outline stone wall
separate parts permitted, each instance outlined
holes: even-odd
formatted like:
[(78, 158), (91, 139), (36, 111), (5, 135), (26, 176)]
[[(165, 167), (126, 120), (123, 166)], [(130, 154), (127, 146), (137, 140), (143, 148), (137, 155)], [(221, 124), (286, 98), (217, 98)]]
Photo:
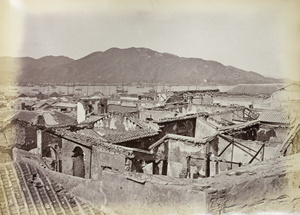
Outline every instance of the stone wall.
[(91, 150), (87, 148), (68, 140), (64, 139), (62, 139), (62, 172), (69, 175), (73, 175), (72, 167), (73, 163), (72, 157), (73, 153), (73, 149), (77, 146), (81, 148), (83, 150), (84, 154), (85, 175), (85, 178), (90, 178), (90, 166), (91, 162), (90, 158), (91, 154)]
[[(233, 170), (224, 172), (212, 178), (194, 179), (180, 179), (158, 175), (150, 175), (126, 172), (122, 173), (111, 170), (104, 170), (102, 176), (98, 180), (84, 179), (50, 171), (43, 169), (50, 178), (61, 184), (74, 195), (78, 197), (83, 201), (89, 203), (101, 209), (108, 214), (120, 214), (129, 215), (142, 214), (146, 215), (155, 214), (202, 214), (206, 213), (211, 214), (230, 214), (234, 213), (245, 214), (256, 214), (264, 212), (275, 212), (278, 214), (296, 213), (300, 211), (300, 181), (298, 180), (300, 176), (299, 162), (300, 158), (300, 154), (290, 156), (281, 158), (273, 159), (259, 163), (246, 166)], [(42, 168), (39, 164), (37, 168)]]
[(228, 121), (239, 120), (243, 120), (244, 109), (238, 109), (240, 110), (234, 109), (229, 109), (229, 107), (227, 111), (218, 112), (220, 113), (217, 112), (211, 115), (214, 119), (218, 121), (222, 121), (226, 120)]
[[(203, 214), (206, 210), (205, 192), (204, 191), (207, 187), (205, 183), (199, 184), (196, 180), (186, 179), (172, 179), (165, 176), (138, 174), (140, 173), (127, 173), (121, 174), (117, 172), (104, 170), (101, 179), (97, 180), (89, 180), (57, 173), (53, 174), (51, 171), (47, 171), (48, 177), (61, 184), (74, 195), (78, 197), (83, 201), (88, 203), (100, 209), (108, 214), (137, 215), (143, 214), (148, 215), (179, 214), (183, 215), (190, 214)], [(196, 184), (191, 184), (192, 180)]]
[(196, 121), (195, 138), (198, 139), (204, 138), (212, 135), (216, 133), (217, 130), (206, 123), (204, 119), (198, 118), (197, 117)]
[(5, 137), (8, 147), (14, 145), (19, 148), (25, 150), (29, 151), (30, 150), (37, 147), (37, 139), (36, 130), (37, 129), (32, 126), (25, 123), (20, 123), (16, 122), (9, 125), (3, 130), (2, 129), (2, 133)]
[(154, 214), (188, 214), (205, 213), (205, 194), (203, 191), (203, 187), (182, 182), (183, 181), (178, 181), (162, 176), (151, 176), (153, 177), (145, 176), (144, 178), (142, 174), (117, 175), (112, 172), (105, 172), (103, 176), (102, 185), (102, 190), (106, 198), (106, 206), (113, 209), (118, 214), (128, 215), (139, 214), (143, 214), (147, 215)]
[[(179, 178), (181, 172), (186, 172), (187, 166), (187, 158), (185, 158), (189, 155), (193, 155), (199, 157), (205, 157), (206, 153), (206, 145), (202, 144), (197, 145), (197, 146), (192, 143), (187, 143), (183, 141), (177, 140), (169, 139), (168, 144), (168, 168), (167, 175), (170, 176)], [(191, 162), (191, 174), (195, 173), (198, 167), (199, 168), (204, 168), (202, 160), (196, 160), (193, 162)]]
[(212, 179), (212, 188), (207, 190), (207, 197), (208, 211), (212, 214), (240, 213), (251, 214), (256, 214), (259, 212), (276, 212), (280, 214), (284, 212), (286, 213), (299, 212), (300, 206), (300, 183), (299, 179), (300, 175), (300, 170), (298, 166), (300, 155), (296, 154), (297, 155), (274, 159), (251, 165), (239, 168), (234, 171), (227, 172), (219, 175)]
[(102, 177), (102, 173), (103, 169), (110, 169), (112, 170), (121, 172), (121, 173), (125, 171), (125, 159), (126, 161), (125, 155), (121, 154), (117, 154), (111, 151), (106, 150), (106, 151), (102, 148), (101, 147), (93, 146), (92, 153), (91, 174), (91, 178), (94, 179), (99, 179)]
[(112, 114), (112, 115), (105, 117), (102, 119), (101, 119), (94, 123), (94, 127), (98, 129), (113, 130), (123, 131), (135, 130), (140, 129), (136, 124), (132, 122), (125, 116), (122, 115), (124, 114)]
[(160, 129), (163, 131), (159, 134), (161, 138), (167, 134), (175, 134), (192, 137), (195, 137), (195, 130), (196, 122), (196, 118), (192, 118), (194, 119), (184, 119), (175, 121), (160, 123), (158, 123), (160, 127), (161, 125), (164, 126)]
[(47, 132), (42, 132), (42, 156), (47, 156), (47, 150), (44, 149), (48, 148), (46, 147), (50, 145), (54, 146), (54, 144), (58, 144), (58, 145), (61, 149), (62, 145), (62, 140), (61, 138)]

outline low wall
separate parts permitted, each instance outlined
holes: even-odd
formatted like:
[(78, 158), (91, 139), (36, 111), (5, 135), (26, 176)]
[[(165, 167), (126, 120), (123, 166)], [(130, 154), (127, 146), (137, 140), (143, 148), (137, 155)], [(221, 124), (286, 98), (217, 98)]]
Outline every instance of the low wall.
[[(84, 179), (63, 174), (44, 169), (45, 173), (51, 178), (62, 185), (74, 195), (100, 209), (118, 214), (141, 214), (145, 215), (156, 214), (203, 214), (207, 212), (210, 214), (230, 214), (234, 213), (253, 214), (257, 214), (263, 212), (291, 213), (300, 211), (300, 167), (299, 169), (300, 154), (295, 154), (287, 157), (272, 159), (258, 163), (241, 167), (230, 171), (226, 171), (212, 178), (194, 179), (180, 179), (157, 175), (150, 175), (126, 172), (122, 174), (117, 172), (104, 170), (102, 173), (102, 178), (98, 180)], [(34, 159), (25, 158), (33, 163)], [(38, 163), (38, 168), (42, 168)]]
[(206, 210), (205, 195), (204, 188), (190, 183), (189, 184), (162, 176), (155, 176), (143, 178), (143, 174), (125, 175), (116, 175), (113, 173), (105, 172), (103, 176), (102, 185), (102, 189), (106, 196), (107, 201), (106, 206), (113, 209), (117, 214), (150, 214), (189, 214), (204, 213)]
[(300, 160), (300, 154), (296, 154), (296, 155), (280, 158), (270, 160), (251, 165), (246, 166), (218, 175), (211, 181), (212, 187), (207, 190), (207, 202), (208, 212), (211, 214), (241, 213), (250, 214), (256, 214), (259, 212), (268, 212), (287, 213), (300, 212), (300, 179), (299, 181), (300, 171), (298, 164)]
[(62, 174), (49, 171), (47, 171), (49, 177), (61, 184), (74, 195), (80, 198), (84, 201), (110, 214), (114, 213), (118, 214), (127, 215), (142, 214), (147, 215), (158, 214), (195, 214), (199, 213), (203, 214), (206, 210), (205, 191), (206, 185), (195, 183), (197, 184), (190, 183), (196, 180), (183, 180), (171, 179), (165, 176), (149, 175), (134, 173), (126, 173), (122, 174), (105, 170), (102, 174), (102, 180), (89, 180)]

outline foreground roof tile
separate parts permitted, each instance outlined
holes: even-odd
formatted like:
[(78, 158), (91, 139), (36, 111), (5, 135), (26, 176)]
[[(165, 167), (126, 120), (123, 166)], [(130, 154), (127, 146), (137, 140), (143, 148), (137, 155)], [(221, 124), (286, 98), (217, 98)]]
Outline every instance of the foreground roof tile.
[(18, 163), (10, 162), (8, 163), (0, 163), (0, 214), (104, 214), (104, 213), (80, 201), (74, 196), (73, 196), (61, 186), (54, 181), (49, 179), (42, 171), (31, 165), (22, 162)]

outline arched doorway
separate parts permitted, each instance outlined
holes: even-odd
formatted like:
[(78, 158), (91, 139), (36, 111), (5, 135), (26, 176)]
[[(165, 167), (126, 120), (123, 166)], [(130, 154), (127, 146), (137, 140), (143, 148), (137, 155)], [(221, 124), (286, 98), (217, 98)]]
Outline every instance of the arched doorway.
[(84, 154), (82, 148), (77, 146), (73, 149), (72, 153), (73, 152), (72, 158), (73, 160), (73, 167), (72, 165), (73, 176), (81, 177), (84, 178), (85, 176), (85, 171), (84, 158)]

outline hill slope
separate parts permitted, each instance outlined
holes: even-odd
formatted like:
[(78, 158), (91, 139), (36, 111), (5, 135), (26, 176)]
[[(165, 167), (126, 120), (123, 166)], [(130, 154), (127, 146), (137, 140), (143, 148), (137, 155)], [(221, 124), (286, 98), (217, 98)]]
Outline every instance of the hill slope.
[(66, 63), (69, 63), (73, 61), (73, 59), (63, 56), (47, 56), (37, 59), (26, 57), (12, 58), (14, 57), (0, 57), (0, 66), (1, 82), (7, 82), (15, 80), (15, 77), (17, 77), (18, 82), (36, 82), (38, 77), (41, 75), (42, 71), (51, 67)]
[(92, 83), (96, 82), (115, 83), (127, 83), (140, 82), (157, 83), (159, 82), (185, 84), (205, 83), (224, 84), (251, 83), (272, 83), (278, 81), (278, 79), (268, 78), (253, 72), (247, 72), (231, 66), (225, 66), (215, 61), (211, 61), (195, 58), (185, 58), (166, 53), (161, 53), (145, 48), (132, 48), (124, 49), (112, 48), (104, 52), (96, 52), (77, 60), (67, 60), (64, 62), (51, 64), (50, 60), (42, 63), (40, 62), (43, 58), (36, 60), (39, 63), (28, 61), (31, 66), (24, 66), (19, 73), (19, 80), (39, 83), (44, 82), (48, 82), (52, 83), (59, 82), (79, 82)]

